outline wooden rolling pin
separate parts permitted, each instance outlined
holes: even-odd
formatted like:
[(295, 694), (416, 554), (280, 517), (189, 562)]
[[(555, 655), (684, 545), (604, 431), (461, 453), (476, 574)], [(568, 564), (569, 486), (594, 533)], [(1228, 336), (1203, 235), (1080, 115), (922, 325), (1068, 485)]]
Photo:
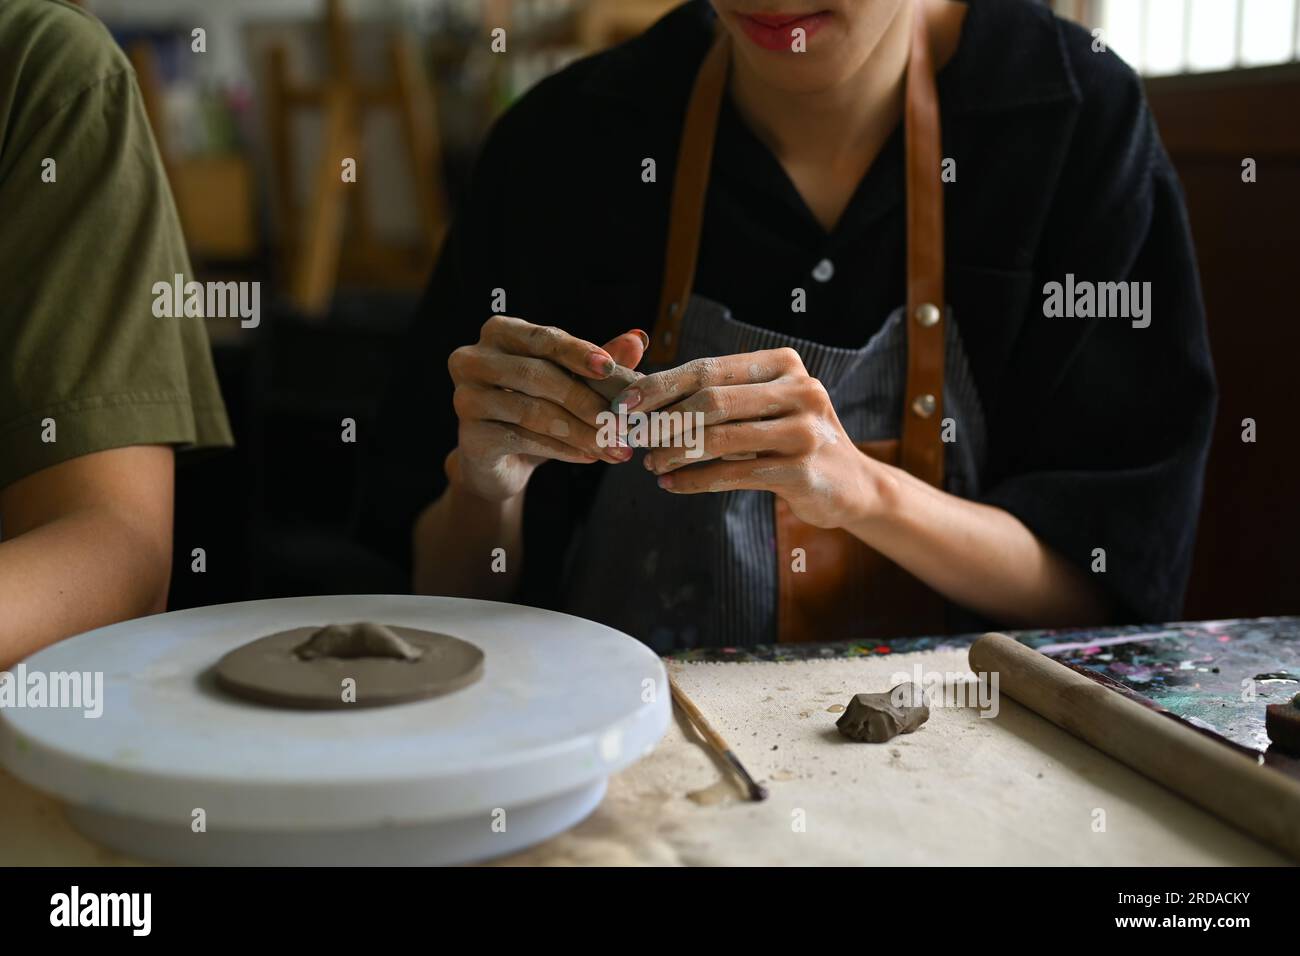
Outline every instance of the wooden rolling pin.
[(1000, 691), (1070, 733), (1300, 862), (1300, 783), (1187, 727), (1105, 688), (1048, 657), (1004, 635), (992, 633), (979, 638), (969, 649), (969, 666), (977, 674), (998, 672)]

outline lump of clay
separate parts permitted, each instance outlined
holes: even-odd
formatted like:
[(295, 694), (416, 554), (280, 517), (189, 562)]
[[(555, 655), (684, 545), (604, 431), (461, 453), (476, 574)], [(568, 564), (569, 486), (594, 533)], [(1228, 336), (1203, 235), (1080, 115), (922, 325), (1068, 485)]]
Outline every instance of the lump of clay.
[(883, 743), (902, 733), (912, 733), (929, 718), (929, 710), (923, 692), (908, 681), (884, 693), (860, 693), (852, 697), (845, 711), (837, 721), (839, 732), (849, 739), (861, 742)]
[(616, 366), (614, 371), (606, 378), (601, 380), (589, 379), (584, 380), (590, 387), (608, 401), (612, 401), (628, 387), (643, 376), (640, 373), (622, 366)]
[(1296, 694), (1292, 701), (1284, 703), (1267, 705), (1265, 723), (1267, 735), (1277, 749), (1300, 757), (1300, 694)]
[(348, 659), (369, 658), (383, 658), (413, 661), (421, 658), (420, 650), (383, 625), (362, 622), (348, 625), (330, 625), (317, 630), (303, 643), (294, 648), (294, 655), (301, 660), (314, 660), (322, 658)]
[(254, 639), (227, 652), (212, 669), (216, 685), (227, 694), (267, 706), (298, 709), (335, 710), (385, 706), (423, 700), (447, 694), (477, 682), (484, 674), (484, 651), (471, 643), (452, 636), (403, 626), (365, 623), (293, 628)]

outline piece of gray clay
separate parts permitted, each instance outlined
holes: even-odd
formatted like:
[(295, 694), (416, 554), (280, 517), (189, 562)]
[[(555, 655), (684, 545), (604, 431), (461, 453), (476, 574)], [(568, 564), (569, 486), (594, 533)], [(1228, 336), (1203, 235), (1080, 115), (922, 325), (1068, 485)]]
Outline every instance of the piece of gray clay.
[(384, 625), (363, 622), (344, 625), (337, 624), (329, 625), (318, 630), (305, 642), (294, 649), (294, 653), (300, 660), (314, 660), (320, 658), (354, 659), (361, 658), (385, 658), (411, 661), (419, 659), (422, 652)]
[(586, 383), (606, 400), (611, 402), (628, 387), (642, 377), (642, 374), (622, 366), (616, 366), (614, 371), (605, 379), (585, 379)]
[(360, 623), (295, 628), (254, 639), (226, 653), (212, 669), (216, 684), (228, 694), (264, 705), (301, 709), (351, 709), (405, 703), (444, 695), (479, 681), (484, 671), (484, 653), (479, 647), (453, 636), (401, 626)]
[(860, 693), (852, 697), (845, 711), (837, 721), (837, 727), (842, 735), (852, 740), (862, 742), (883, 743), (902, 733), (912, 733), (929, 718), (929, 709), (923, 692), (908, 681), (884, 693)]

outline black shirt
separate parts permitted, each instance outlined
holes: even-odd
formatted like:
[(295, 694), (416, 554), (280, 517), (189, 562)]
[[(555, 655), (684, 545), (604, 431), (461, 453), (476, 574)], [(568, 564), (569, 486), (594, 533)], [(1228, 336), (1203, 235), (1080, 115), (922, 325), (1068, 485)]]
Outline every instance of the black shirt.
[[(1091, 35), (1029, 0), (971, 0), (958, 50), (938, 75), (944, 157), (955, 160), (956, 181), (944, 185), (948, 298), (965, 345), (989, 429), (989, 462), (981, 500), (1010, 512), (1068, 560), (1092, 573), (1097, 549), (1105, 550), (1103, 585), (1128, 621), (1168, 620), (1178, 616), (1191, 558), (1215, 394), (1194, 255), (1179, 185), (1157, 135), (1137, 76), (1111, 52), (1093, 52)], [(408, 567), (411, 523), (445, 485), (441, 462), (457, 440), (446, 356), (476, 339), (498, 289), (506, 290), (506, 313), (601, 343), (633, 327), (651, 329), (659, 294), (673, 169), (690, 85), (712, 38), (712, 10), (693, 0), (627, 44), (578, 62), (536, 86), (498, 122), (481, 151), (470, 186), (402, 352), (375, 440), (362, 534)], [(904, 172), (901, 129), (895, 131), (830, 234), (819, 225), (772, 154), (727, 105), (719, 121), (695, 291), (728, 306), (737, 319), (828, 344), (860, 347), (905, 298)], [(526, 499), (524, 601), (553, 606), (564, 552), (606, 465), (546, 465), (536, 471)], [(1079, 280), (1151, 282), (1151, 325), (1140, 329), (1124, 318), (1046, 317), (1044, 287), (1069, 275)], [(791, 289), (807, 290), (807, 313), (791, 312)], [(645, 158), (656, 160), (656, 183), (641, 178)]]

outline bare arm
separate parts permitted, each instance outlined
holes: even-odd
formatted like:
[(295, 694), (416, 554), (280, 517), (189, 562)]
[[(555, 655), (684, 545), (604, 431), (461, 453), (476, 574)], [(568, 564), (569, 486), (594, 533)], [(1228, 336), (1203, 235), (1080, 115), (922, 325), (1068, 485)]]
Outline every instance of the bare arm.
[(928, 485), (902, 470), (863, 457), (879, 505), (846, 529), (955, 603), (995, 620), (1022, 626), (1048, 627), (1101, 625), (1107, 622), (1112, 613), (1100, 588), (1086, 574), (1051, 550), (1014, 516), (1004, 510), (955, 496)]
[[(494, 600), (509, 600), (517, 587), (522, 559), (522, 524), (524, 491), (503, 500), (483, 498), (466, 489), (456, 477), (436, 501), (427, 507), (417, 520), (414, 533), (414, 588), (417, 593), (448, 595)], [(492, 573), (489, 554), (497, 547), (506, 549), (505, 572)], [(449, 475), (459, 473), (455, 461), (459, 453), (454, 451), (448, 465)]]
[[(606, 378), (615, 363), (634, 368), (649, 342), (645, 333), (634, 330), (613, 339), (602, 348), (553, 328), (533, 325), (520, 319), (497, 315), (484, 324), (478, 343), (455, 350), (447, 362), (455, 387), (454, 402), (459, 421), (458, 447), (446, 458), (447, 491), (419, 515), (413, 530), (413, 588), (417, 593), (508, 600), (516, 590), (523, 561), (522, 517), (526, 486), (536, 468), (549, 460), (588, 464), (599, 460), (614, 464), (627, 462), (632, 451), (603, 443), (600, 416), (608, 411), (608, 403), (580, 380)], [(493, 571), (492, 551), (504, 548), (506, 571)]]
[[(618, 399), (641, 411), (664, 408), (705, 416), (701, 456), (693, 461), (676, 448), (654, 450), (647, 458), (663, 489), (679, 495), (747, 489), (771, 491), (785, 500), (799, 519), (819, 527), (845, 529), (952, 601), (998, 621), (1043, 627), (1105, 623), (1112, 612), (1098, 584), (1050, 549), (1011, 513), (937, 490), (900, 469), (878, 462), (859, 451), (842, 427), (823, 385), (810, 377), (793, 349), (699, 360), (643, 378)], [(737, 455), (758, 456), (748, 460), (722, 460)]]
[(0, 670), (46, 646), (66, 637), (107, 624), (164, 611), (170, 576), (173, 496), (173, 450), (164, 446), (135, 446), (91, 454), (44, 469), (0, 490), (0, 607)]

